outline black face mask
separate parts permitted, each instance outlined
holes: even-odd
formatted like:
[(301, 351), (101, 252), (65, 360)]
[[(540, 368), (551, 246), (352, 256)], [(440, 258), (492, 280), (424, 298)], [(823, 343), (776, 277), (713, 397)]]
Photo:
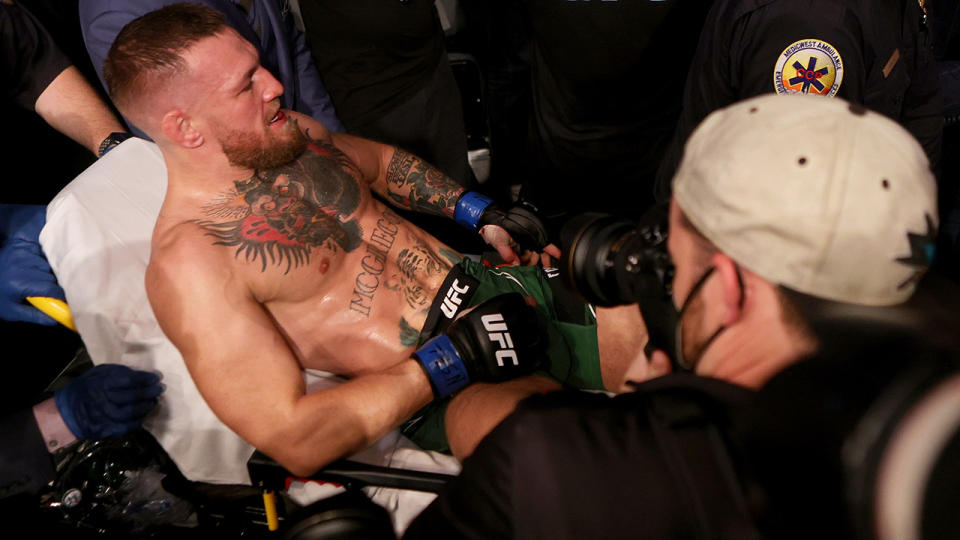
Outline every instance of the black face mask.
[[(695, 283), (677, 314), (674, 330), (674, 341), (675, 355), (672, 359), (675, 369), (693, 372), (703, 353), (722, 332), (727, 329), (727, 325), (722, 325), (706, 340), (701, 349), (699, 357), (690, 359), (685, 358), (683, 350), (682, 324), (684, 316), (696, 295), (703, 287), (716, 268), (711, 266)], [(742, 275), (738, 266), (736, 266), (736, 272), (740, 293), (738, 304), (742, 309), (744, 301), (744, 287)]]

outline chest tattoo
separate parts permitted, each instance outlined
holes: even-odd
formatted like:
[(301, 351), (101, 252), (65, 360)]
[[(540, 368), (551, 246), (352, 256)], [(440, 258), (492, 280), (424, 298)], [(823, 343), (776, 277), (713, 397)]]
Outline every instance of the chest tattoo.
[(360, 186), (355, 176), (356, 168), (345, 155), (332, 145), (319, 141), (311, 141), (303, 155), (292, 162), (270, 170), (258, 170), (248, 179), (234, 182), (234, 188), (223, 193), (203, 209), (206, 219), (192, 221), (207, 230), (207, 234), (215, 239), (214, 245), (236, 247), (235, 256), (249, 262), (260, 262), (262, 272), (270, 264), (285, 267), (284, 273), (295, 267), (309, 263), (311, 250), (323, 246), (334, 252), (341, 250), (351, 252), (361, 245), (362, 232), (356, 220), (349, 217), (358, 209), (361, 199)]
[(426, 245), (417, 239), (414, 239), (413, 243), (401, 250), (396, 259), (397, 265), (400, 271), (387, 286), (391, 289), (399, 292), (410, 307), (426, 309), (433, 298), (423, 286), (424, 282), (435, 277), (446, 275), (452, 266), (449, 262), (443, 260)]

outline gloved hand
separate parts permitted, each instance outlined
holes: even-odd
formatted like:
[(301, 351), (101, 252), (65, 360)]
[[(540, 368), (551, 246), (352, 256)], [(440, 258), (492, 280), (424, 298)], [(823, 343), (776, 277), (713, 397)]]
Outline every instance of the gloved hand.
[(474, 382), (500, 382), (531, 373), (545, 360), (546, 341), (537, 324), (535, 309), (527, 305), (520, 293), (508, 293), (490, 299), (476, 306), (452, 323), (445, 333), (431, 339), (414, 353), (426, 372), (437, 397), (444, 397), (454, 393)]
[[(463, 226), (478, 231), (490, 245), (496, 248), (501, 257), (508, 263), (524, 262), (535, 265), (539, 258), (532, 255), (542, 252), (554, 257), (559, 257), (560, 251), (549, 242), (547, 229), (531, 208), (518, 204), (505, 208), (495, 203), (489, 198), (477, 192), (466, 192), (459, 199), (454, 211), (454, 219)], [(522, 257), (517, 255), (517, 251), (521, 253)]]
[(8, 321), (17, 321), (28, 322), (51, 326), (58, 323), (26, 302), (25, 298), (29, 296), (48, 296), (64, 300), (65, 296), (54, 275), (42, 251), (39, 241), (39, 234), (45, 223), (46, 207), (37, 205), (0, 205), (0, 319)]
[(158, 375), (116, 364), (102, 364), (92, 368), (54, 394), (55, 403), (67, 427), (79, 438), (96, 440), (123, 435), (139, 427), (147, 414), (156, 406), (158, 396), (162, 391)]

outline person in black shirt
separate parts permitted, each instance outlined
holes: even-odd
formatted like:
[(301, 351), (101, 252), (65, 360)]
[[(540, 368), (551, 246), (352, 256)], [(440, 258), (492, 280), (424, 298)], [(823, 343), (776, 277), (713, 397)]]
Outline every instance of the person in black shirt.
[[(712, 111), (746, 98), (766, 93), (798, 93), (843, 98), (884, 114), (904, 125), (923, 146), (935, 171), (939, 167), (943, 129), (942, 100), (938, 90), (937, 69), (921, 9), (917, 0), (808, 0), (800, 2), (789, 0), (731, 0), (715, 4), (707, 18), (696, 54), (690, 66), (683, 98), (683, 111), (672, 143), (657, 177), (657, 198), (664, 202), (669, 199), (670, 183), (680, 159), (684, 142), (700, 121)], [(796, 133), (798, 137), (821, 135), (818, 126), (812, 125), (808, 131)]]
[(525, 0), (532, 33), (532, 107), (529, 129), (531, 170), (520, 195), (558, 223), (571, 215), (588, 210), (639, 216), (653, 201), (653, 181), (662, 155), (670, 141), (680, 110), (680, 100), (689, 62), (695, 50), (702, 22), (711, 3), (707, 0), (650, 2), (603, 2), (540, 0)]
[[(443, 30), (433, 0), (354, 0), (347, 2), (332, 0), (300, 0), (305, 35), (316, 65), (342, 122), (348, 133), (399, 147), (421, 157), (467, 189), (476, 188), (476, 181), (468, 161), (466, 132), (461, 95), (446, 55)], [(477, 253), (485, 248), (472, 235), (447, 227), (443, 219), (404, 211), (401, 215), (451, 246), (464, 252)]]
[(387, 1), (356, 0), (349, 2), (322, 0), (301, 0), (300, 5), (307, 39), (315, 61), (343, 123), (351, 134), (399, 146), (422, 157), (469, 189), (473, 178), (468, 165), (465, 129), (459, 91), (446, 55), (443, 30), (433, 2), (429, 0)]
[(6, 74), (3, 85), (5, 99), (23, 108), (36, 111), (48, 124), (97, 155), (101, 144), (111, 133), (125, 131), (110, 109), (80, 72), (61, 51), (39, 21), (25, 9), (9, 1), (0, 1), (0, 40), (2, 71)]
[[(717, 538), (852, 537), (847, 534), (841, 476), (816, 464), (839, 461), (840, 444), (825, 450), (827, 458), (808, 453), (796, 457), (811, 462), (781, 463), (786, 471), (816, 471), (809, 475), (786, 474), (793, 482), (771, 486), (750, 473), (763, 472), (792, 442), (778, 439), (759, 404), (783, 395), (780, 385), (769, 394), (764, 387), (812, 355), (831, 350), (836, 336), (820, 332), (807, 316), (807, 305), (868, 320), (902, 308), (912, 297), (920, 277), (929, 266), (936, 224), (935, 182), (923, 150), (902, 127), (882, 116), (844, 102), (804, 96), (763, 96), (716, 111), (703, 122), (687, 144), (671, 200), (669, 250), (676, 268), (673, 292), (678, 311), (676, 364), (694, 373), (671, 374), (639, 385), (636, 392), (611, 399), (595, 395), (553, 395), (529, 400), (479, 444), (458, 478), (409, 527), (404, 538)], [(793, 144), (795, 131), (817, 121), (824, 135)], [(845, 407), (819, 418), (824, 426), (810, 433), (830, 434), (828, 423), (853, 411)], [(853, 404), (855, 391), (845, 401), (825, 400), (821, 412), (830, 410), (831, 403)], [(891, 357), (894, 367), (915, 356), (900, 354)], [(867, 342), (875, 345), (879, 334), (866, 332)], [(873, 386), (875, 377), (865, 373), (860, 379)], [(805, 433), (790, 432), (809, 447)], [(780, 403), (789, 411), (792, 400)]]

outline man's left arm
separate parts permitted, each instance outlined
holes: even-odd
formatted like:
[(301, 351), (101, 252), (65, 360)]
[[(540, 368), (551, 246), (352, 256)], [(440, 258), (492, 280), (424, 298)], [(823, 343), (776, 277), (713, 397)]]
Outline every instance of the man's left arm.
[(452, 218), (464, 227), (477, 231), (500, 255), (507, 263), (537, 264), (542, 261), (545, 266), (549, 264), (549, 257), (560, 257), (559, 249), (549, 242), (545, 227), (533, 212), (519, 206), (502, 208), (480, 192), (466, 191), (454, 180), (422, 159), (401, 149), (350, 135), (337, 133), (327, 135), (326, 130), (315, 121), (302, 115), (290, 113), (308, 138), (321, 139), (326, 137), (356, 165), (362, 177), (373, 191), (398, 207), (424, 213)]

